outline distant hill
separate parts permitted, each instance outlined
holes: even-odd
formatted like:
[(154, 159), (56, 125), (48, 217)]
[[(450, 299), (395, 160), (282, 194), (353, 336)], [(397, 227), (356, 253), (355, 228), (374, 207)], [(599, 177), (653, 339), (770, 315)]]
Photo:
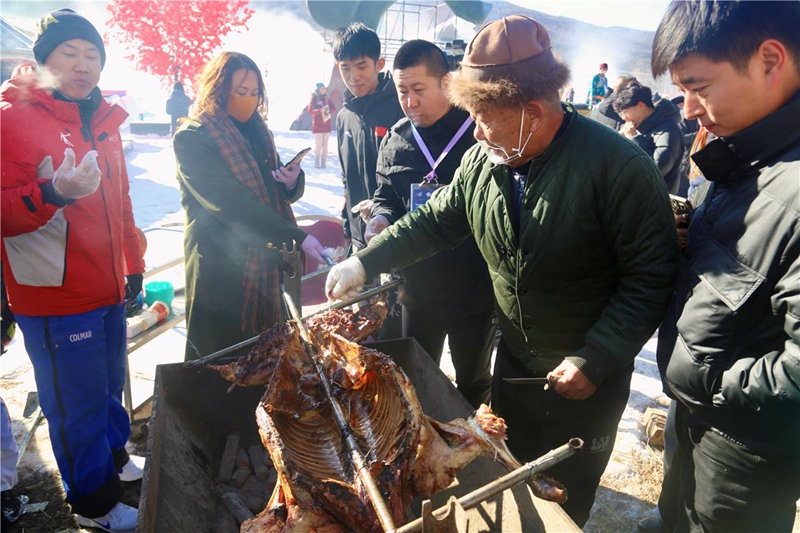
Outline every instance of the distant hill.
[[(650, 67), (651, 47), (655, 32), (621, 27), (601, 27), (571, 18), (553, 15), (524, 8), (508, 2), (501, 1), (493, 3), (493, 9), (490, 15), (490, 21), (514, 14), (527, 15), (541, 22), (548, 31), (554, 51), (569, 64), (573, 67), (573, 75), (581, 73), (588, 77), (584, 88), (576, 82), (576, 98), (583, 95), (579, 89), (587, 90), (591, 78), (596, 72), (601, 62), (609, 63), (609, 74), (612, 79), (621, 74), (632, 74), (643, 83), (657, 90), (669, 90), (669, 82), (663, 79), (658, 84), (653, 81)], [(600, 5), (595, 9), (603, 9)]]
[[(496, 1), (487, 20), (494, 20), (513, 14), (527, 15), (541, 22), (548, 31), (555, 52), (571, 66), (573, 74), (572, 84), (575, 88), (576, 102), (584, 98), (592, 76), (596, 73), (601, 62), (609, 63), (611, 81), (620, 74), (632, 74), (645, 84), (663, 93), (672, 90), (668, 80), (661, 78), (657, 84), (652, 78), (650, 66), (651, 45), (655, 32), (621, 27), (602, 27), (567, 17), (556, 16), (518, 6), (507, 1)], [(303, 2), (251, 2), (251, 6), (260, 11), (290, 13), (296, 17), (307, 22), (322, 34), (324, 30), (312, 20)]]

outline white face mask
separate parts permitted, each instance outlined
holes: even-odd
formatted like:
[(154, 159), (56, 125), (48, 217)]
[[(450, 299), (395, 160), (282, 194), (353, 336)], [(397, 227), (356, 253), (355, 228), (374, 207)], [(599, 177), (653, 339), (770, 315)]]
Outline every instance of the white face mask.
[[(481, 139), (480, 144), (482, 148), (487, 155), (490, 162), (498, 165), (507, 164), (521, 158), (524, 151), (532, 135), (532, 131), (530, 131), (523, 145), (522, 140), (525, 111), (523, 107), (521, 118), (520, 127), (520, 133), (517, 147), (511, 149), (511, 155), (502, 147), (493, 144)], [(499, 156), (496, 151), (501, 151), (506, 157)]]

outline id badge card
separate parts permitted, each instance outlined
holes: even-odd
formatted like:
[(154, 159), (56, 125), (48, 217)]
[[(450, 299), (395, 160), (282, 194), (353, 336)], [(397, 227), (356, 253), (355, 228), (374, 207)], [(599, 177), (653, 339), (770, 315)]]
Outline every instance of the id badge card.
[(413, 211), (427, 202), (435, 191), (443, 185), (436, 183), (432, 183), (424, 182), (426, 183), (411, 184), (410, 189), (411, 194), (410, 197), (410, 210)]

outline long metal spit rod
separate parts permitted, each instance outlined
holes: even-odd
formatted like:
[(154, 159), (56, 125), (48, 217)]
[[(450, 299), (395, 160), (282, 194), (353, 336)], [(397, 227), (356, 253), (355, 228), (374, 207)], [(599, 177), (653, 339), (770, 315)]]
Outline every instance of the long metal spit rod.
[[(494, 496), (522, 482), (526, 482), (534, 475), (548, 469), (573, 455), (583, 447), (583, 441), (578, 438), (572, 438), (565, 444), (549, 452), (543, 456), (531, 462), (525, 464), (513, 471), (477, 489), (458, 499), (458, 503), (466, 510), (474, 507)], [(422, 531), (423, 519), (419, 518), (398, 528), (395, 533), (416, 533)], [(445, 505), (433, 511), (434, 516), (440, 518), (446, 514), (449, 506)]]
[(293, 299), (285, 290), (283, 295), (290, 313), (298, 326), (305, 350), (314, 363), (317, 372), (323, 385), (337, 423), (345, 439), (346, 444), (350, 452), (351, 458), (364, 485), (368, 496), (375, 510), (382, 527), (386, 533), (394, 533), (396, 529), (391, 514), (385, 501), (370, 473), (369, 469), (354, 437), (341, 407), (333, 395), (327, 377), (324, 373), (318, 350), (314, 346)]
[[(363, 292), (351, 299), (343, 301), (337, 302), (317, 312), (311, 314), (303, 318), (303, 320), (322, 314), (333, 309), (340, 309), (355, 304), (392, 289), (402, 284), (404, 280), (398, 279), (368, 290)], [(244, 348), (254, 345), (260, 336), (255, 336), (228, 347), (198, 359), (184, 363), (184, 368), (195, 368), (203, 366)]]
[(305, 320), (325, 313), (330, 310), (341, 309), (368, 299), (379, 294), (386, 292), (404, 283), (404, 279), (400, 278), (386, 283), (372, 289), (362, 292), (352, 299), (340, 301), (330, 305), (303, 318)]

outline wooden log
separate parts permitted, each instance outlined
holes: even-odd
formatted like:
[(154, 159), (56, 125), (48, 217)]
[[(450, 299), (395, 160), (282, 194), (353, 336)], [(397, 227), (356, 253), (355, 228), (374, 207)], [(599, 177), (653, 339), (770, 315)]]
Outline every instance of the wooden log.
[(247, 453), (244, 449), (240, 448), (237, 453), (236, 460), (236, 466), (239, 467), (246, 466), (250, 467), (250, 460)]
[(254, 517), (254, 515), (238, 495), (233, 491), (229, 491), (222, 496), (222, 500), (235, 519), (241, 524), (247, 520)]
[(229, 481), (233, 473), (237, 453), (239, 449), (239, 435), (229, 435), (220, 461), (218, 481), (225, 482)]
[(248, 454), (250, 459), (251, 465), (253, 468), (257, 477), (262, 480), (266, 480), (269, 476), (270, 470), (266, 463), (265, 458), (266, 453), (262, 446), (254, 445), (248, 449)]
[(233, 474), (231, 478), (231, 484), (235, 487), (240, 488), (245, 482), (250, 475), (251, 471), (249, 466), (239, 466)]

